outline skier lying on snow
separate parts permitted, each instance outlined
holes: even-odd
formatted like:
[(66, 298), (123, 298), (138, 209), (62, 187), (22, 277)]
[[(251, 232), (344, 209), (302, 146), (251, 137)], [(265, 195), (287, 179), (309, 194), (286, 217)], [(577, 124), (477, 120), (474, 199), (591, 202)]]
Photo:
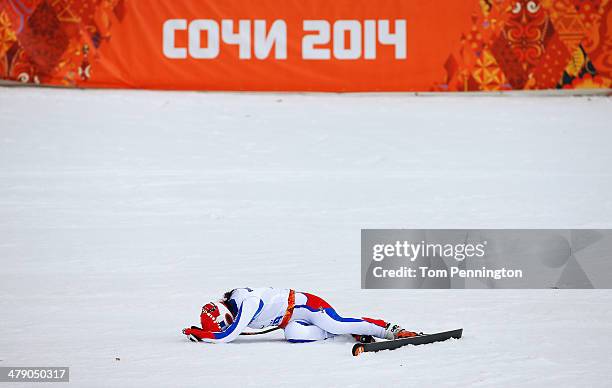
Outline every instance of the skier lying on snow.
[(237, 288), (226, 293), (220, 301), (207, 303), (203, 308), (200, 316), (202, 328), (194, 326), (182, 330), (192, 340), (211, 342), (230, 342), (237, 338), (246, 328), (261, 329), (276, 326), (283, 329), (287, 341), (296, 343), (317, 341), (343, 334), (351, 334), (360, 341), (371, 342), (373, 337), (392, 339), (412, 337), (418, 334), (402, 329), (399, 325), (388, 323), (379, 319), (364, 318), (360, 319), (341, 317), (326, 301), (312, 294), (287, 289), (265, 288)]

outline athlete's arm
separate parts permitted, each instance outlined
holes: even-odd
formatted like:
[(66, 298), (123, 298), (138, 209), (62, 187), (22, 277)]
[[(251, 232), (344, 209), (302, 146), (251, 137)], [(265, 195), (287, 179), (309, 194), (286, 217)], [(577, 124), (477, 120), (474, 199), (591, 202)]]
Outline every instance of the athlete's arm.
[(205, 342), (215, 343), (220, 342), (230, 342), (237, 338), (246, 328), (251, 321), (260, 312), (260, 306), (263, 307), (263, 301), (256, 297), (249, 297), (243, 301), (238, 310), (238, 312), (234, 321), (227, 329), (221, 332), (211, 332), (193, 328), (184, 330), (184, 334), (188, 335), (192, 334)]

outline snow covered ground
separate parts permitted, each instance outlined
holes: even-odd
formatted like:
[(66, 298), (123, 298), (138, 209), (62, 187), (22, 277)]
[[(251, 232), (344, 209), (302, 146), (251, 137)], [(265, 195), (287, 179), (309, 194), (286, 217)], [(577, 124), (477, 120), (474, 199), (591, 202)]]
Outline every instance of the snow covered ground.
[[(532, 290), (360, 290), (360, 228), (612, 228), (612, 99), (599, 97), (436, 97), (340, 95), (224, 94), (0, 88), (0, 366), (71, 366), (71, 384), (79, 386), (467, 386), (612, 386), (612, 291)], [(225, 345), (192, 344), (180, 334), (180, 328), (197, 323), (201, 304), (232, 286), (270, 286), (295, 288), (320, 294), (346, 315), (368, 315), (396, 321), (411, 329), (431, 331), (465, 327), (463, 340), (352, 357), (348, 338), (313, 344), (285, 344), (278, 332)]]

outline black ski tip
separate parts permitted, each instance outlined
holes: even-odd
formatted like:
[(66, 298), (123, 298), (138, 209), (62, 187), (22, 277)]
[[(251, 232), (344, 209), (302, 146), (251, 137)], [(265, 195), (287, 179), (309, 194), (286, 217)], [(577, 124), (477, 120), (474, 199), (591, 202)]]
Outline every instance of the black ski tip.
[(365, 351), (364, 345), (362, 343), (358, 343), (353, 345), (352, 352), (353, 356), (358, 356)]

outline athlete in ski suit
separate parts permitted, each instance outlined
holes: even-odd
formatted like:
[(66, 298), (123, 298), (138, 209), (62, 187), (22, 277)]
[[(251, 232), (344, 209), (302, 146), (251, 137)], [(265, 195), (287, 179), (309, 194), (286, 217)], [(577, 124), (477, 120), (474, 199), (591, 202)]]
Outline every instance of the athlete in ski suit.
[(374, 337), (392, 339), (411, 337), (417, 334), (403, 329), (399, 325), (391, 324), (379, 319), (363, 318), (348, 318), (340, 316), (326, 301), (312, 294), (287, 289), (269, 288), (239, 288), (226, 293), (221, 301), (207, 303), (202, 309), (201, 320), (202, 328), (194, 326), (184, 329), (182, 333), (194, 340), (209, 342), (230, 342), (237, 338), (246, 328), (259, 329), (276, 326), (284, 329), (285, 338), (290, 342), (309, 342), (326, 339), (336, 335), (347, 334), (363, 337)]

